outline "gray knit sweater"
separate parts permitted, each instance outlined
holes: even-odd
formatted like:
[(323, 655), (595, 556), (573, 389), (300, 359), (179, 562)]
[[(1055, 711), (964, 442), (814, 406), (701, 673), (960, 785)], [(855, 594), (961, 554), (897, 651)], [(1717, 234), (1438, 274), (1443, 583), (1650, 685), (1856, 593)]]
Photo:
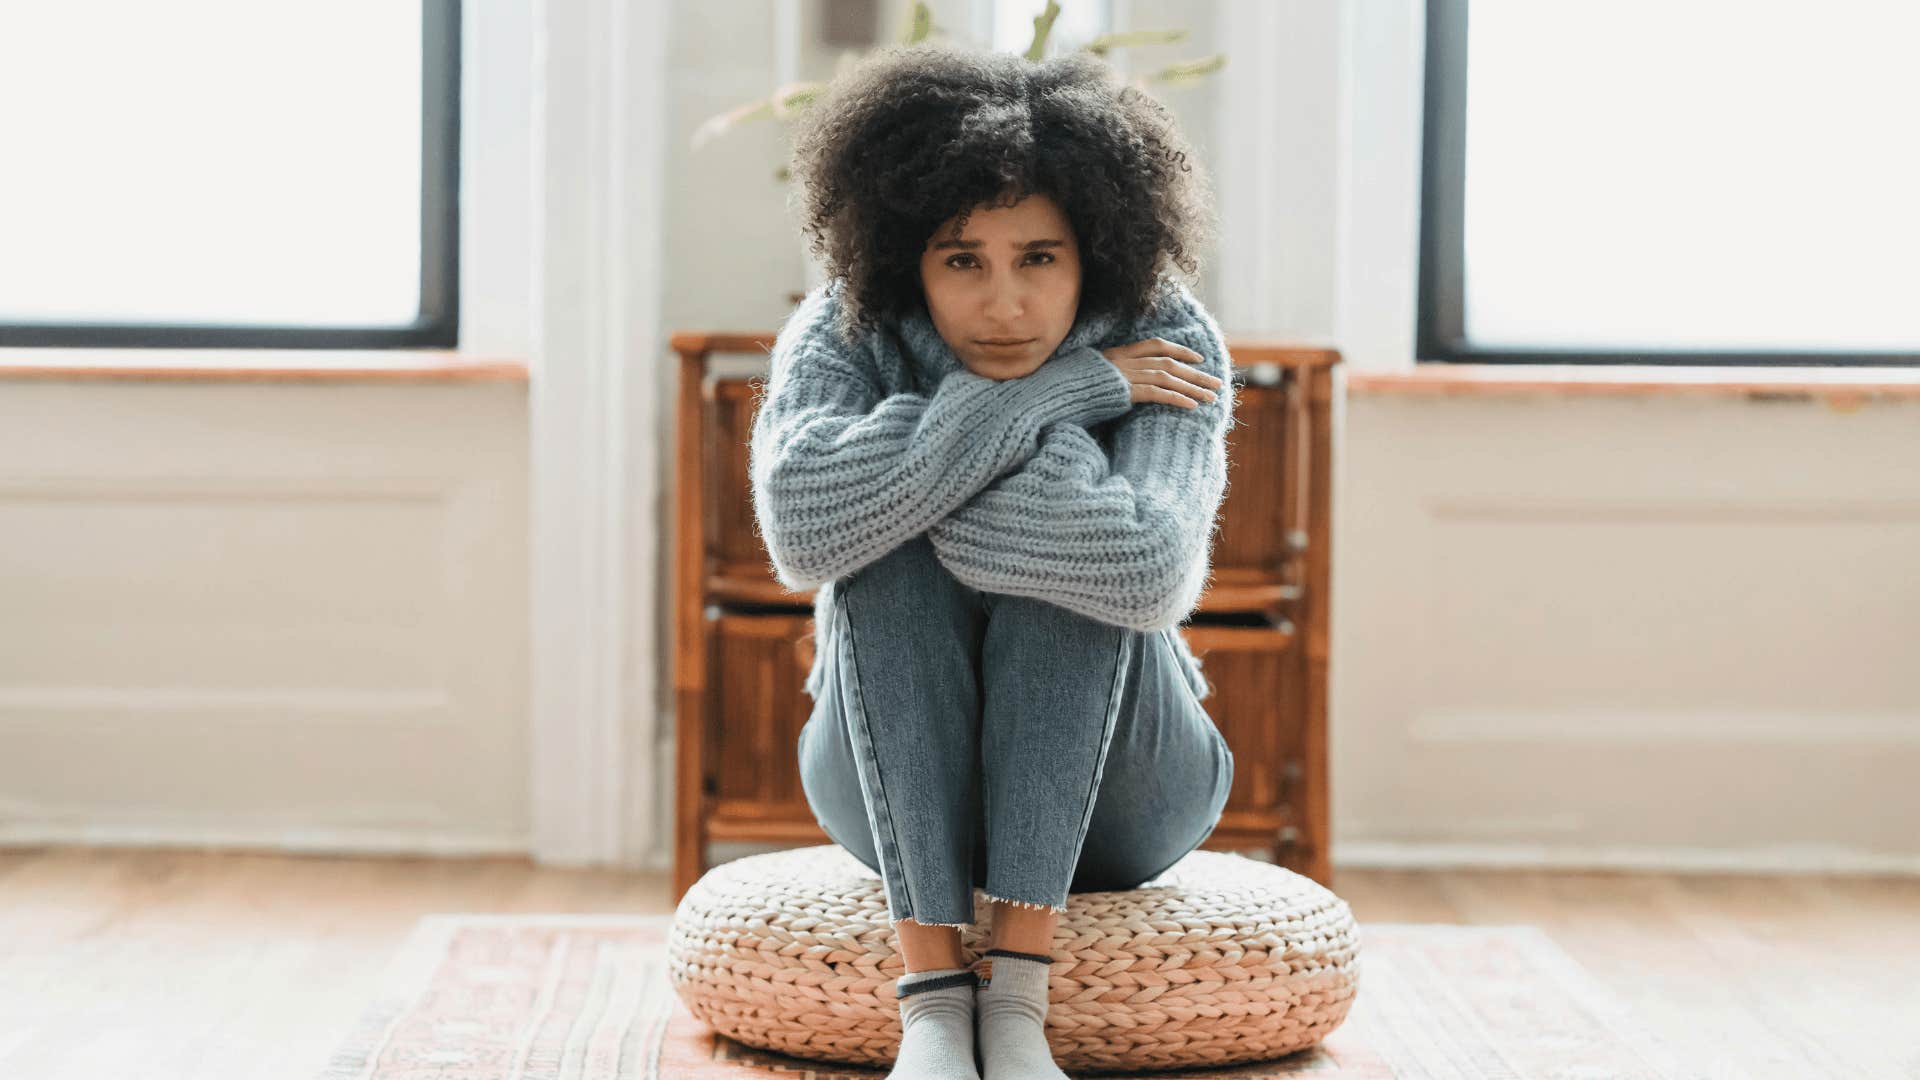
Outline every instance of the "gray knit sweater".
[[(1103, 317), (1082, 317), (1047, 361), (1028, 376), (999, 382), (967, 371), (921, 309), (850, 343), (835, 330), (842, 284), (837, 278), (813, 290), (779, 331), (750, 436), (751, 487), (758, 527), (777, 579), (790, 590), (815, 592), (815, 658), (804, 687), (817, 700), (837, 626), (832, 585), (924, 532), (953, 576), (978, 590), (1040, 598), (1106, 623), (1166, 636), (1197, 699), (1212, 693), (1199, 663), (1175, 628), (1195, 606), (1209, 579), (1211, 543), (1226, 485), (1225, 432), (1234, 424), (1230, 358), (1217, 324), (1180, 281), (1165, 279), (1147, 316), (1128, 325)], [(1228, 382), (1197, 408), (1131, 400), (1130, 382), (1099, 350), (1155, 336), (1189, 347), (1205, 358), (1204, 370)]]

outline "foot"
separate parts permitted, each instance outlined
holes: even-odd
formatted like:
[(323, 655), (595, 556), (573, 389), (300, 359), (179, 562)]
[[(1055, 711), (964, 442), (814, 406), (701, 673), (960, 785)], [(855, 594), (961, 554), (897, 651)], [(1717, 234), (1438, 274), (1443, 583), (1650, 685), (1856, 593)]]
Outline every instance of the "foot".
[(1048, 978), (1050, 957), (993, 948), (987, 954), (976, 993), (976, 1011), (983, 1080), (1071, 1080), (1054, 1063), (1045, 1035), (1045, 1019), (1048, 1008)]
[(888, 1080), (981, 1080), (974, 1056), (974, 976), (966, 967), (909, 973), (895, 982), (903, 1030), (901, 1045)]

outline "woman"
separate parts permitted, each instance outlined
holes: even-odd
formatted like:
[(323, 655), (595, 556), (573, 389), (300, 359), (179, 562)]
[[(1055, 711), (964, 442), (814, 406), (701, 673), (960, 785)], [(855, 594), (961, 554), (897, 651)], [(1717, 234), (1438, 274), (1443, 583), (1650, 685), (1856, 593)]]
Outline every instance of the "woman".
[[(780, 582), (816, 594), (816, 657), (805, 684), (816, 705), (797, 746), (806, 798), (826, 833), (882, 877), (907, 972), (897, 983), (904, 1035), (893, 1077), (1060, 1078), (1043, 1035), (1053, 929), (1070, 891), (1132, 888), (1157, 875), (1211, 835), (1231, 784), (1233, 758), (1200, 703), (1210, 689), (1176, 628), (1204, 590), (1232, 420), (1231, 362), (1215, 322), (1164, 264), (1193, 272), (1213, 226), (1207, 184), (1167, 111), (1087, 53), (1047, 61), (923, 45), (884, 48), (836, 81), (804, 117), (790, 167), (804, 192), (805, 227), (830, 273), (781, 328), (750, 438), (755, 517)], [(976, 979), (961, 956), (959, 927), (972, 923), (975, 887), (994, 904), (993, 945)]]

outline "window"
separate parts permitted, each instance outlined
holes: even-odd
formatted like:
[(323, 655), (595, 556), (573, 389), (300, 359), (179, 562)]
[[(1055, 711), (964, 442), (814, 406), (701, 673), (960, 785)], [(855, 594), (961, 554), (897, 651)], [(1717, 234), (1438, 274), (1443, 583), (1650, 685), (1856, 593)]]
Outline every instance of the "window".
[(1913, 134), (1920, 73), (1910, 54), (1920, 35), (1920, 6), (1904, 0), (1844, 0), (1816, 5), (1692, 0), (1617, 0), (1602, 5), (1509, 0), (1428, 0), (1417, 354), (1422, 361), (1740, 365), (1913, 365), (1920, 357), (1920, 139)]
[(457, 343), (459, 28), (458, 0), (337, 0), (323, 5), (260, 4), (249, 0), (181, 0), (165, 4), (66, 0), (0, 6), (0, 141), (8, 158), (0, 173), (0, 345), (306, 348), (451, 347)]

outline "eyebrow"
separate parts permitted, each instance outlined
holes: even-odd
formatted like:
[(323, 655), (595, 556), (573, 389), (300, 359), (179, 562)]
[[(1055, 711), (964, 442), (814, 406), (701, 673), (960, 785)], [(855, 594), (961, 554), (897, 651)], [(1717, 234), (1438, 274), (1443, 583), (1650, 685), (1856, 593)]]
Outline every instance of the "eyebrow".
[[(970, 250), (984, 246), (984, 242), (979, 240), (957, 240), (949, 239), (936, 242), (933, 250), (962, 249)], [(1064, 240), (1050, 238), (1028, 241), (1018, 246), (1017, 250), (1033, 250), (1064, 246)]]

